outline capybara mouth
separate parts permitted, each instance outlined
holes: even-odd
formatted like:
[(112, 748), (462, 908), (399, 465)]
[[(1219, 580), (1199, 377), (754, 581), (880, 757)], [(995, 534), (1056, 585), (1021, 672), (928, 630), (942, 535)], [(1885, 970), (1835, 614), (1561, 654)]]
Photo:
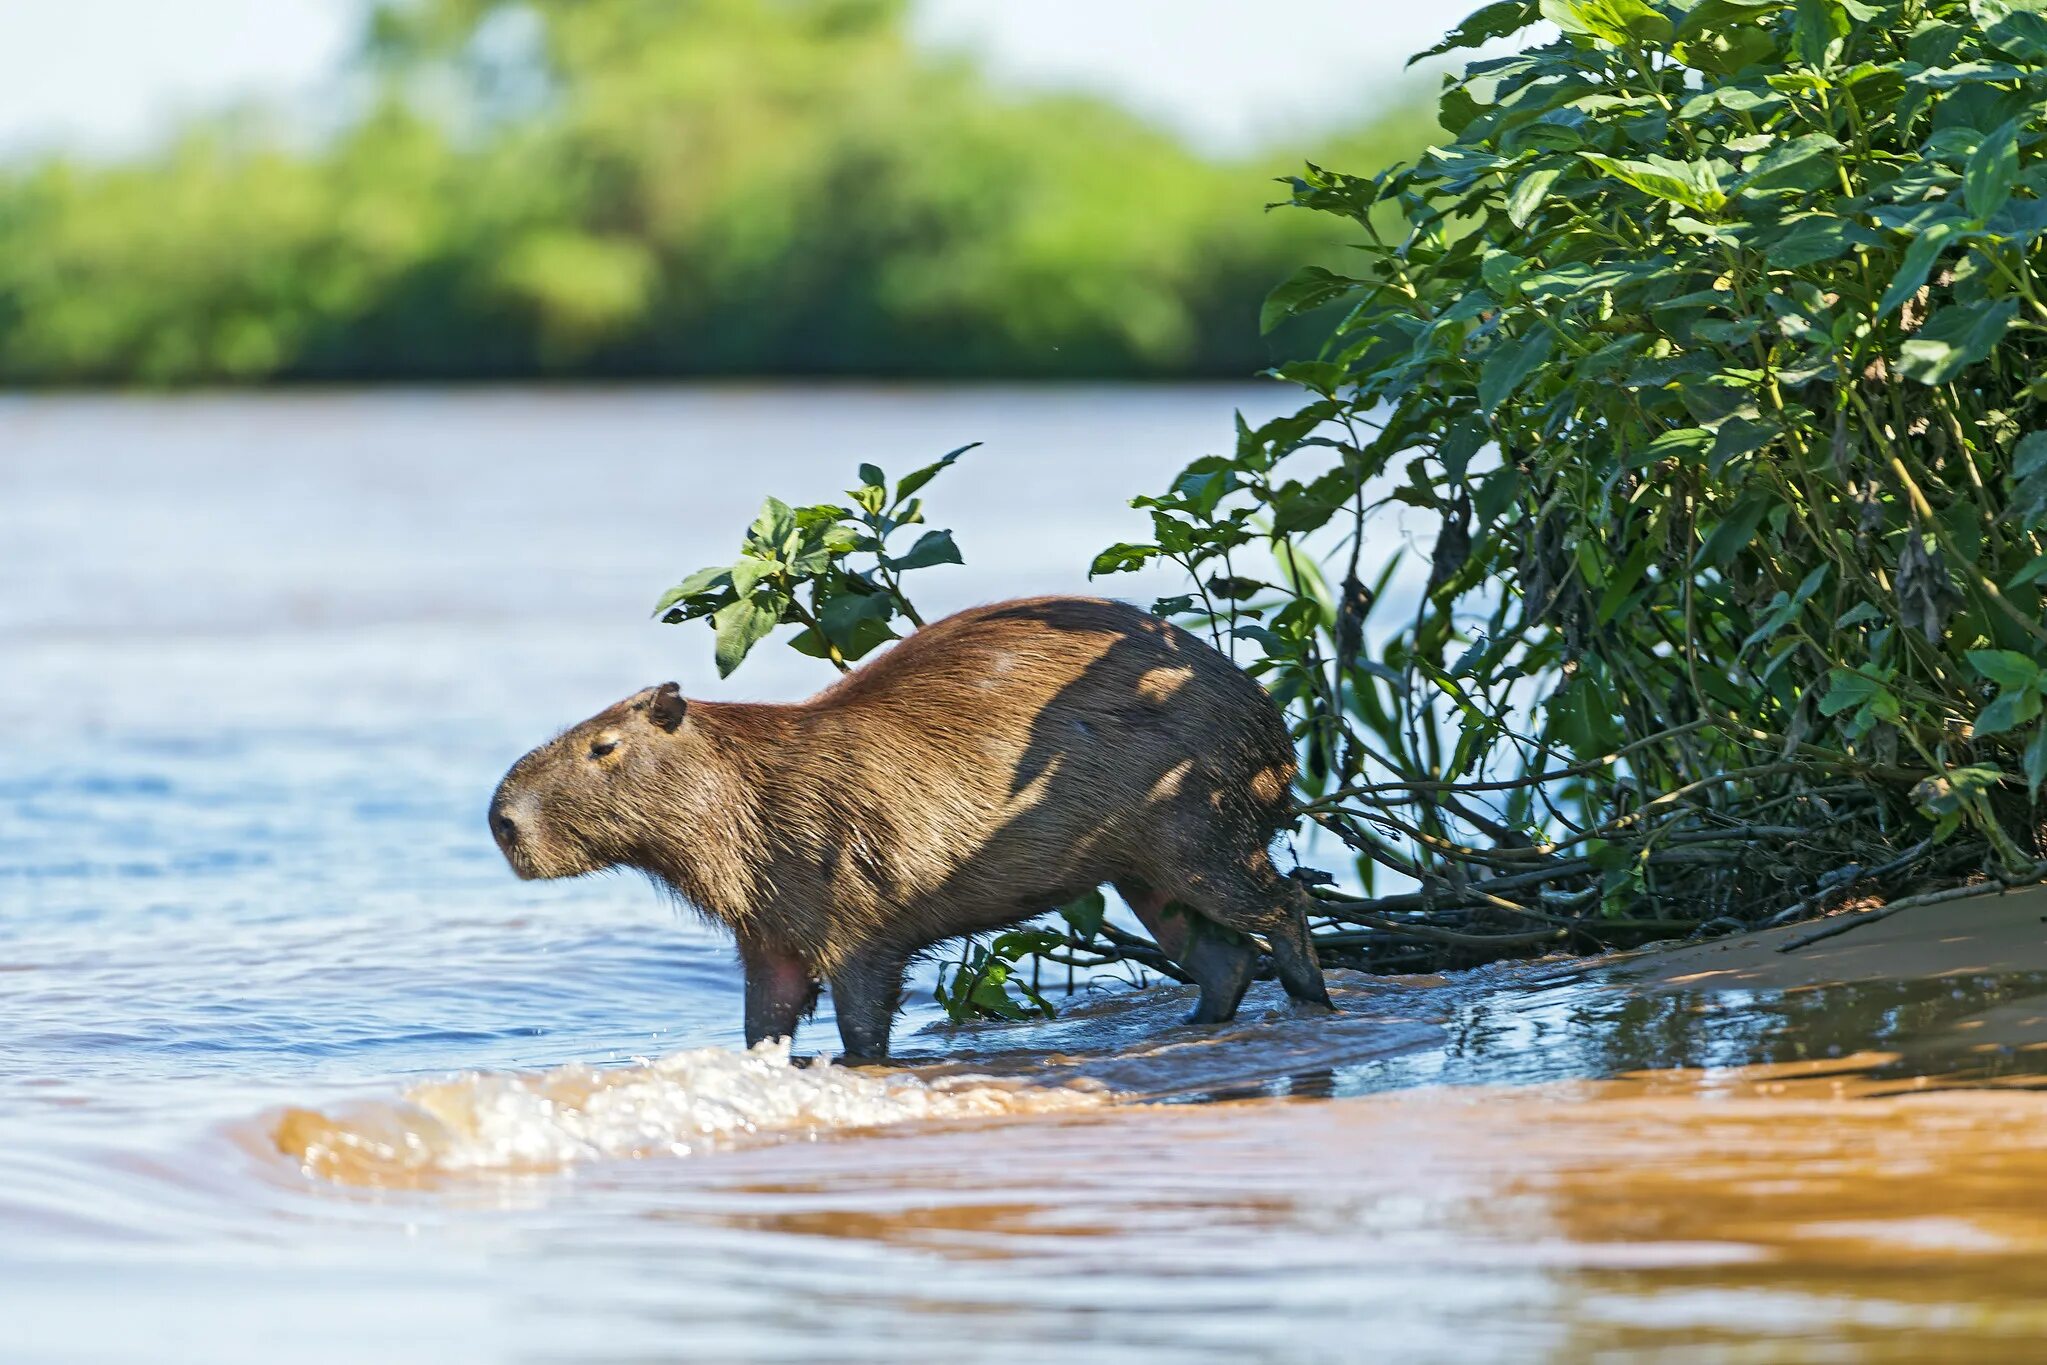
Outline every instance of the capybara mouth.
[(511, 870), (522, 880), (546, 879), (548, 875), (533, 856), (518, 824), (500, 809), (493, 809), (488, 820), (494, 840)]
[(520, 880), (550, 880), (574, 874), (575, 870), (563, 871), (550, 867), (548, 861), (525, 839), (516, 837), (498, 839), (500, 850), (507, 864)]
[(520, 880), (550, 880), (577, 875), (584, 869), (556, 870), (537, 857), (523, 844), (505, 845), (501, 843), (501, 850), (509, 867)]

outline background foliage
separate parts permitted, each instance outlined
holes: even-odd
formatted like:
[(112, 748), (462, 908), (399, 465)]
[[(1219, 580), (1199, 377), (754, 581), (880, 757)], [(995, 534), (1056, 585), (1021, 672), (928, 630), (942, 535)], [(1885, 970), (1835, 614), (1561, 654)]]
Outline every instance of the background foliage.
[[(1334, 256), (1340, 227), (1259, 211), (1270, 185), (1257, 163), (1213, 163), (1105, 100), (998, 95), (968, 62), (923, 52), (908, 40), (902, 0), (388, 0), (374, 10), (354, 85), (359, 106), (317, 147), (292, 146), (229, 122), (190, 127), (160, 155), (111, 166), (54, 161), (0, 174), (0, 381), (165, 383), (308, 379), (765, 374), (1135, 376), (1248, 374), (1274, 357), (1249, 324), (1259, 297), (1301, 259)], [(1418, 109), (1329, 140), (1352, 164), (1381, 165), (1422, 145), (1427, 119)]]

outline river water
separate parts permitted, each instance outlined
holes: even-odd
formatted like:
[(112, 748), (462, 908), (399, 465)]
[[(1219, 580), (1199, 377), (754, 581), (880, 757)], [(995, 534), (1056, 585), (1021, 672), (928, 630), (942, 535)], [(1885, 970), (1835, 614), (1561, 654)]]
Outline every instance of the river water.
[[(1338, 1020), (1297, 1019), (1262, 986), (1232, 1027), (1181, 1029), (1182, 993), (1098, 983), (1052, 1024), (943, 1030), (922, 989), (898, 1029), (901, 1066), (857, 1073), (738, 1051), (739, 989), (727, 946), (632, 879), (520, 884), (503, 868), (480, 818), (497, 775), (527, 746), (629, 691), (673, 676), (694, 696), (795, 698), (825, 681), (815, 663), (773, 646), (720, 684), (705, 631), (648, 621), (663, 586), (729, 553), (763, 494), (824, 500), (865, 460), (899, 473), (973, 439), (987, 443), (928, 490), (969, 564), (928, 573), (932, 611), (1031, 591), (1084, 590), (1091, 551), (1143, 528), (1123, 503), (1229, 439), (1231, 411), (1279, 412), (1283, 390), (1206, 388), (632, 390), (0, 399), (0, 1360), (1293, 1360), (2014, 1358), (2047, 1339), (2047, 1161), (2034, 1085), (2047, 1018), (2039, 907), (1996, 906), (1913, 929), (1903, 915), (1795, 959), (1780, 955), (1521, 965), (1443, 979), (1337, 980)], [(797, 1051), (830, 1045), (828, 1003)], [(1164, 582), (1099, 584), (1142, 600)]]

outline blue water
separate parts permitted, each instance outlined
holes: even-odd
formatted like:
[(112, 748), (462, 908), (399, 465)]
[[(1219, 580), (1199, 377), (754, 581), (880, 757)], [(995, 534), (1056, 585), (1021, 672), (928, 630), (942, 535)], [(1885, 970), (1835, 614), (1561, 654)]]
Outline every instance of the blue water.
[[(693, 568), (728, 558), (762, 498), (832, 499), (864, 460), (899, 473), (974, 439), (986, 443), (927, 491), (936, 524), (955, 528), (968, 565), (927, 573), (926, 614), (1025, 592), (1084, 589), (1092, 551), (1144, 528), (1124, 503), (1230, 437), (1233, 407), (1259, 418), (1288, 404), (1284, 389), (774, 389), (12, 398), (0, 403), (0, 1281), (42, 1286), (14, 1309), (26, 1342), (88, 1358), (130, 1359), (157, 1332), (217, 1319), (193, 1359), (306, 1350), (276, 1286), (238, 1295), (237, 1277), (277, 1278), (272, 1248), (306, 1213), (261, 1152), (260, 1114), (461, 1071), (604, 1063), (739, 1040), (739, 990), (727, 943), (630, 877), (521, 884), (502, 865), (481, 818), (497, 776), (529, 746), (636, 688), (672, 677), (701, 697), (797, 698), (827, 681), (820, 664), (771, 645), (728, 684), (715, 678), (708, 631), (654, 624), (647, 612), (660, 590)], [(327, 1339), (339, 1349), (419, 1330), (419, 1303), (472, 1311), (399, 1273)], [(351, 1252), (351, 1284), (402, 1258), (402, 1237)], [(108, 1319), (80, 1307), (119, 1285), (134, 1310)], [(167, 1243), (179, 1256), (134, 1262), (132, 1248)], [(903, 1032), (933, 1016), (922, 990)], [(809, 1039), (831, 1045), (828, 1005)], [(1138, 598), (1162, 584), (1115, 583)]]

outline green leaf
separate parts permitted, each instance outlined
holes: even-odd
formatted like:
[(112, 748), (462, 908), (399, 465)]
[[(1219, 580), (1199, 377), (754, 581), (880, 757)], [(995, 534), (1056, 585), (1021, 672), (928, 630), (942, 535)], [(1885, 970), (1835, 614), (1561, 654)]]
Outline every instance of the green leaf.
[(1782, 429), (1776, 422), (1752, 419), (1737, 415), (1728, 418), (1720, 424), (1708, 458), (1708, 473), (1717, 478), (1732, 460), (1758, 452), (1780, 435)]
[(1673, 31), (1670, 20), (1642, 0), (1541, 0), (1540, 13), (1567, 34), (1592, 38), (1612, 46), (1655, 45), (1668, 41)]
[(714, 566), (698, 570), (662, 595), (652, 613), (656, 617), (660, 617), (676, 604), (703, 594), (715, 586), (720, 586), (729, 581), (730, 568), (726, 566)]
[(715, 660), (720, 677), (729, 677), (755, 645), (770, 634), (779, 622), (782, 609), (787, 605), (787, 599), (771, 593), (764, 598), (743, 598), (728, 604), (713, 615), (712, 620), (716, 633)]
[(1831, 717), (1865, 704), (1884, 689), (1877, 680), (1852, 670), (1836, 667), (1828, 673), (1829, 689), (1819, 702), (1819, 709), (1823, 715)]
[(1629, 602), (1648, 570), (1655, 548), (1652, 543), (1645, 541), (1615, 571), (1600, 598), (1596, 611), (1597, 624), (1605, 625), (1614, 619)]
[(1826, 70), (1836, 64), (1850, 30), (1849, 20), (1840, 0), (1797, 0), (1794, 30), (1800, 57), (1809, 67)]
[(1974, 736), (1978, 739), (2005, 732), (2036, 719), (2040, 715), (2042, 699), (2039, 690), (2032, 688), (2003, 692), (1979, 713), (1973, 725)]
[(1260, 313), (1260, 331), (1267, 334), (1286, 319), (1343, 298), (1361, 286), (1361, 281), (1338, 275), (1324, 267), (1312, 265), (1302, 268), (1293, 276), (1272, 290), (1265, 300)]
[(783, 565), (774, 560), (752, 557), (744, 557), (729, 568), (733, 591), (740, 597), (748, 596), (759, 582), (783, 569)]
[(818, 620), (826, 636), (847, 661), (856, 660), (883, 644), (898, 637), (888, 623), (896, 607), (889, 594), (842, 591), (826, 599), (818, 609)]
[(1642, 160), (1624, 159), (1593, 152), (1579, 152), (1581, 158), (1611, 176), (1651, 196), (1688, 207), (1700, 213), (1713, 214), (1725, 207), (1728, 199), (1710, 162), (1679, 162), (1653, 154)]
[(1699, 427), (1683, 427), (1664, 432), (1656, 437), (1645, 447), (1640, 456), (1629, 462), (1638, 467), (1647, 467), (1669, 458), (1688, 459), (1712, 447), (1716, 439), (1715, 432)]
[(1477, 388), (1477, 397), (1483, 411), (1492, 413), (1547, 361), (1553, 345), (1551, 335), (1546, 331), (1539, 331), (1530, 335), (1503, 343), (1498, 343), (1488, 352)]
[(1521, 287), (1531, 301), (1574, 298), (1634, 284), (1657, 275), (1665, 266), (1664, 261), (1612, 262), (1600, 265), (1573, 263), (1531, 275), (1521, 281)]
[(1119, 543), (1099, 552), (1092, 562), (1089, 572), (1090, 578), (1106, 574), (1136, 571), (1142, 569), (1161, 553), (1158, 546), (1127, 543)]
[(1814, 133), (1775, 142), (1761, 160), (1735, 183), (1734, 192), (1740, 196), (1786, 190), (1811, 190), (1831, 179), (1842, 144), (1835, 138), (1825, 133)]
[(2040, 0), (1971, 0), (1970, 10), (1992, 44), (2021, 61), (2037, 63), (2047, 62), (2047, 5)]
[[(1715, 85), (1691, 97), (1680, 109), (1680, 118), (1689, 122), (1703, 119), (1717, 108), (1734, 113), (1752, 113), (1776, 107), (1784, 102), (1781, 96), (1743, 86)], [(1729, 4), (1729, 0), (1700, 0), (1681, 25), (1680, 34), (1701, 32), (1693, 23), (1702, 16), (1732, 12), (1743, 17), (1735, 22), (1755, 23), (1753, 6)]]
[(1489, 526), (1498, 522), (1515, 503), (1523, 490), (1524, 482), (1519, 472), (1512, 465), (1504, 465), (1485, 476), (1473, 497), (1473, 506), (1481, 524)]
[(868, 487), (883, 487), (886, 483), (886, 476), (879, 467), (870, 463), (863, 463), (858, 468), (858, 476), (863, 486)]
[(1507, 202), (1506, 209), (1509, 219), (1516, 227), (1525, 229), (1538, 211), (1561, 172), (1557, 167), (1539, 167), (1520, 178)]
[(2023, 763), (2030, 793), (2037, 798), (2047, 781), (2047, 725), (2036, 730), (2024, 752)]
[(2042, 667), (2028, 656), (2012, 650), (1971, 650), (1966, 653), (1967, 661), (1980, 675), (2004, 689), (2035, 687), (2042, 681)]
[(1879, 316), (1896, 310), (1915, 295), (1926, 282), (1938, 257), (1959, 233), (1952, 224), (1936, 223), (1924, 229), (1908, 246), (1902, 263), (1879, 302)]
[[(1672, 52), (1680, 62), (1697, 70), (1721, 77), (1730, 77), (1777, 54), (1774, 35), (1762, 20), (1775, 5), (1760, 7), (1747, 0), (1699, 0), (1681, 20)], [(1712, 103), (1735, 112), (1754, 113), (1781, 100), (1779, 96), (1748, 90), (1708, 90), (1705, 95)], [(1681, 115), (1688, 120), (1701, 117), (1688, 103)]]
[(2035, 431), (2027, 434), (2016, 444), (2013, 454), (2013, 472), (2016, 477), (2023, 479), (2047, 470), (2047, 431)]
[(1939, 91), (1995, 83), (2024, 81), (2029, 72), (2006, 63), (1970, 61), (1950, 66), (1919, 71), (1908, 76), (1908, 85), (1915, 88)]
[(1964, 198), (1970, 213), (1979, 219), (1988, 219), (1997, 213), (2009, 199), (2018, 174), (2019, 161), (2018, 140), (2022, 120), (2015, 119), (2005, 123), (1985, 138), (1968, 160), (1964, 175)]
[(2008, 580), (2005, 586), (2007, 590), (2016, 589), (2038, 581), (2047, 571), (2047, 553), (2035, 557)]
[(924, 533), (907, 554), (890, 559), (890, 567), (897, 570), (909, 570), (941, 564), (962, 564), (963, 560), (954, 542), (950, 531), (932, 530)]
[(1968, 367), (1985, 360), (2004, 337), (2019, 308), (2016, 299), (2005, 299), (1996, 303), (1950, 304), (1935, 314), (1917, 334), (1902, 344), (1898, 369), (1908, 377), (1928, 385), (1945, 384)]
[(1405, 65), (1412, 66), (1417, 62), (1453, 51), (1476, 47), (1494, 39), (1506, 37), (1535, 22), (1538, 17), (1538, 8), (1534, 0), (1501, 0), (1485, 6), (1467, 18), (1436, 45), (1411, 57)]
[(1770, 508), (1771, 499), (1758, 493), (1752, 492), (1743, 497), (1730, 514), (1717, 524), (1701, 546), (1693, 562), (1700, 568), (1721, 568), (1754, 540), (1757, 529)]
[(1059, 908), (1059, 913), (1075, 934), (1084, 940), (1093, 938), (1099, 931), (1105, 918), (1106, 902), (1102, 892), (1097, 888)]
[(895, 503), (899, 505), (925, 486), (938, 474), (951, 466), (964, 454), (978, 447), (983, 443), (977, 441), (958, 447), (935, 462), (905, 476), (897, 485)]
[(1843, 218), (1826, 214), (1814, 214), (1801, 219), (1767, 245), (1764, 256), (1769, 269), (1776, 271), (1792, 270), (1817, 262), (1841, 258), (1853, 245), (1869, 245), (1872, 234)]
[(773, 550), (779, 550), (796, 529), (796, 514), (788, 505), (770, 496), (764, 501), (761, 511), (749, 530), (749, 538)]
[(1482, 449), (1489, 439), (1489, 434), (1482, 422), (1475, 419), (1466, 419), (1452, 424), (1445, 433), (1437, 449), (1437, 455), (1442, 464), (1446, 477), (1454, 483), (1463, 483), (1470, 459)]

